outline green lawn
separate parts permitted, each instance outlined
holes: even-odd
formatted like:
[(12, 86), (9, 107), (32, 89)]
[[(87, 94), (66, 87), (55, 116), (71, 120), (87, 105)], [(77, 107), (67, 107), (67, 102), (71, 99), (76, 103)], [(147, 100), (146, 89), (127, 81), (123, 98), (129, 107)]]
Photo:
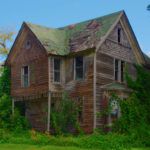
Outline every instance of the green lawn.
[[(75, 147), (67, 147), (53, 146), (49, 146), (51, 145), (47, 146), (37, 146), (33, 145), (21, 144), (0, 144), (0, 150), (92, 150), (90, 149), (83, 149)], [(134, 148), (131, 150), (150, 150), (150, 148)]]
[(53, 146), (48, 145), (50, 146), (37, 146), (33, 145), (21, 144), (0, 144), (0, 150), (80, 150), (78, 149), (83, 150), (90, 150), (88, 149), (83, 149), (75, 147), (67, 147)]

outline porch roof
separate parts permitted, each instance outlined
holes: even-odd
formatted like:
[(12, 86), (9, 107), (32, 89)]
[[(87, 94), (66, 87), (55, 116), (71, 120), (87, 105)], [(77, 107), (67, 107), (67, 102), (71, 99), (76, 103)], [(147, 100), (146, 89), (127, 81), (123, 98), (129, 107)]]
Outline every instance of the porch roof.
[(129, 88), (125, 85), (117, 83), (110, 83), (112, 84), (107, 84), (100, 87), (103, 89), (109, 91), (119, 91), (132, 92), (132, 89)]

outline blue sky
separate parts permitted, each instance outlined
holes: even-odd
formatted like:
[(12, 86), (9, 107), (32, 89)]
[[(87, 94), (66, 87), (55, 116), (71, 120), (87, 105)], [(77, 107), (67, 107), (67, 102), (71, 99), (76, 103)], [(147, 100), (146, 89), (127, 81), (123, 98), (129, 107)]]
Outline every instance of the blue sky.
[(52, 0), (0, 0), (0, 27), (13, 27), (17, 35), (23, 21), (25, 21), (46, 26), (55, 28), (75, 23), (98, 17), (121, 10), (125, 10), (126, 13), (140, 45), (143, 51), (150, 56), (150, 13), (146, 9), (146, 5), (150, 4), (150, 0)]

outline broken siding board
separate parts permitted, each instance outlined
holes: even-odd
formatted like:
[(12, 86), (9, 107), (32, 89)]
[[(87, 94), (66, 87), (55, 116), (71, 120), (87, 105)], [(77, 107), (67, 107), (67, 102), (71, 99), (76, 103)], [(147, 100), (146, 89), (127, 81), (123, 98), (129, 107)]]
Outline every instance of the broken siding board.
[[(133, 62), (137, 62), (135, 56), (125, 33), (123, 28), (119, 22), (116, 26), (111, 32), (110, 34), (101, 46), (97, 52), (97, 73), (96, 78), (97, 76), (96, 85), (96, 91), (97, 95), (96, 99), (97, 107), (97, 113), (104, 109), (103, 107), (104, 105), (104, 101), (103, 92), (100, 87), (102, 85), (109, 84), (114, 82), (114, 59), (117, 58), (120, 60), (122, 60), (127, 63), (129, 70), (133, 76), (135, 76), (135, 72), (133, 68), (131, 67)], [(97, 118), (97, 127), (100, 127), (100, 125), (103, 125), (104, 118)], [(121, 36), (120, 43), (118, 43), (118, 28), (122, 29), (121, 30)]]
[[(84, 116), (84, 122), (80, 124), (81, 128), (87, 133), (92, 133), (93, 131), (93, 68), (94, 54), (93, 52), (89, 52), (91, 53), (84, 55), (83, 53), (84, 59), (84, 73), (85, 75), (83, 80), (74, 80), (74, 68), (72, 68), (73, 64), (74, 57), (71, 57), (66, 60), (66, 78), (65, 91), (67, 91), (69, 92), (71, 97), (84, 97), (84, 108), (83, 112)], [(70, 62), (72, 63), (69, 63)], [(69, 72), (71, 73), (68, 73)]]

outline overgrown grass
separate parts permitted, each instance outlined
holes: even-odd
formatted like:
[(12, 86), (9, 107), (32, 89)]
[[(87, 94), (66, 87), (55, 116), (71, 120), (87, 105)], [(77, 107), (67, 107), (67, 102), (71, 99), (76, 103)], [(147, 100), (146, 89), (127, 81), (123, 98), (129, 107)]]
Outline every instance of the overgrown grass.
[(55, 146), (74, 147), (92, 149), (96, 149), (109, 150), (109, 149), (113, 150), (117, 150), (128, 149), (132, 147), (144, 147), (146, 146), (141, 139), (135, 139), (134, 136), (130, 136), (115, 134), (111, 133), (107, 135), (94, 134), (89, 136), (53, 136), (39, 133), (32, 130), (33, 131), (16, 132), (12, 132), (1, 130), (0, 131), (0, 144), (6, 144), (4, 143), (15, 144), (23, 144), (39, 146), (44, 146), (48, 145)]
[[(87, 150), (89, 149), (84, 149), (76, 147), (67, 147), (53, 146), (50, 145), (46, 146), (33, 145), (23, 144), (0, 144), (0, 150)], [(89, 150), (91, 150), (90, 148)]]

